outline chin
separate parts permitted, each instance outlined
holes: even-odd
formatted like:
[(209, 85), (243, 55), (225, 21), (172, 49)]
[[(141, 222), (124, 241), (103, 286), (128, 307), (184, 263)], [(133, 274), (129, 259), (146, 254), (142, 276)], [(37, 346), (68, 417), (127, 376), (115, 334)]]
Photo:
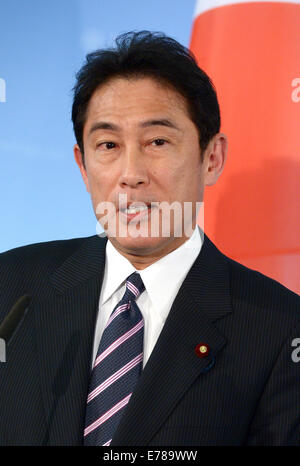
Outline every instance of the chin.
[(148, 237), (142, 237), (140, 236), (136, 238), (128, 237), (119, 237), (109, 238), (116, 249), (121, 251), (127, 253), (135, 255), (145, 255), (153, 253), (156, 251), (162, 250), (168, 247), (172, 241), (172, 238), (162, 238), (158, 237), (154, 238)]

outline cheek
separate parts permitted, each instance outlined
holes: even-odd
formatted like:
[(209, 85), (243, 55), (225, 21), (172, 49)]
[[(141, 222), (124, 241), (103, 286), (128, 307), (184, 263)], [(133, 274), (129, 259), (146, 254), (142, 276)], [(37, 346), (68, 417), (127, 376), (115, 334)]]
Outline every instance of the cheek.
[(175, 185), (184, 187), (188, 190), (191, 185), (194, 185), (199, 178), (199, 165), (197, 165), (191, 161), (187, 160), (186, 161), (173, 167), (167, 176)]
[(108, 175), (107, 174), (107, 169), (92, 161), (89, 161), (86, 168), (89, 183), (91, 191), (99, 191), (108, 183), (109, 179)]
[(178, 200), (198, 200), (202, 195), (202, 191), (203, 183), (201, 169), (199, 164), (186, 163), (184, 166), (180, 167), (177, 171), (173, 173), (172, 182), (173, 187), (175, 191), (175, 196), (177, 196)]
[(182, 169), (175, 169), (175, 167), (170, 167), (155, 171), (152, 170), (151, 177), (152, 185), (157, 187), (165, 193), (164, 196), (167, 200), (172, 193), (172, 198), (174, 198), (174, 192), (176, 196), (176, 191), (180, 190), (180, 186), (183, 184), (182, 173)]
[(94, 208), (94, 210), (99, 203), (100, 202), (109, 200), (108, 199), (109, 194), (108, 177), (103, 177), (101, 174), (101, 177), (97, 171), (97, 173), (93, 172), (89, 172), (88, 177), (89, 191)]

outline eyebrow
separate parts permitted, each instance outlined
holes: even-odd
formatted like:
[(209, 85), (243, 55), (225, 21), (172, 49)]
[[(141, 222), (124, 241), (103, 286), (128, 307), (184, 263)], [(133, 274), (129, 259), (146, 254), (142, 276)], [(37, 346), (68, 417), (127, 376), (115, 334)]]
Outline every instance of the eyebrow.
[[(140, 123), (139, 127), (145, 128), (153, 126), (163, 126), (178, 130), (179, 132), (179, 129), (171, 120), (167, 119), (151, 119)], [(93, 124), (89, 132), (90, 135), (93, 131), (102, 130), (121, 131), (121, 127), (118, 125), (111, 122), (100, 121)]]
[(151, 119), (153, 120), (148, 120), (144, 122), (143, 122), (139, 125), (144, 128), (152, 126), (164, 126), (169, 127), (178, 130), (180, 129), (170, 120), (168, 119)]

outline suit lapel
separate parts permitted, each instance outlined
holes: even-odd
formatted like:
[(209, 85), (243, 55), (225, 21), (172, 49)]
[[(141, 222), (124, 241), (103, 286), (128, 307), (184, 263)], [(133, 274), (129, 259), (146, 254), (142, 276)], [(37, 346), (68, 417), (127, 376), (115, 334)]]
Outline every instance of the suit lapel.
[(61, 445), (65, 444), (76, 445), (82, 441), (85, 406), (89, 380), (95, 323), (97, 312), (105, 262), (105, 252), (106, 240), (102, 240), (97, 237), (90, 237), (82, 245), (51, 277), (52, 288), (48, 299), (38, 303), (34, 310), (37, 340), (41, 389), (46, 417), (47, 429), (44, 440), (44, 444)]
[[(145, 367), (115, 434), (111, 445), (147, 445), (155, 434), (163, 424), (180, 399), (199, 375), (203, 374), (213, 366), (214, 359), (218, 357), (218, 352), (226, 345), (226, 340), (213, 323), (217, 319), (221, 318), (231, 313), (229, 289), (229, 274), (226, 260), (205, 235), (205, 239), (200, 253), (192, 267), (177, 295), (161, 333), (152, 353)], [(208, 357), (198, 358), (195, 353), (195, 346), (200, 343), (206, 343), (210, 349)]]

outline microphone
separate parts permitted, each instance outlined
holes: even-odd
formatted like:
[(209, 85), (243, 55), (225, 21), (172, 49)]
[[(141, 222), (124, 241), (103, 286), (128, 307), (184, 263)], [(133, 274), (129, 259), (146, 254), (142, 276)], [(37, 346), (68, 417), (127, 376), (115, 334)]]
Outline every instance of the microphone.
[(14, 304), (12, 308), (0, 326), (0, 362), (6, 362), (6, 347), (14, 334), (17, 330), (27, 312), (31, 299), (30, 295), (24, 295), (18, 299), (18, 301)]

